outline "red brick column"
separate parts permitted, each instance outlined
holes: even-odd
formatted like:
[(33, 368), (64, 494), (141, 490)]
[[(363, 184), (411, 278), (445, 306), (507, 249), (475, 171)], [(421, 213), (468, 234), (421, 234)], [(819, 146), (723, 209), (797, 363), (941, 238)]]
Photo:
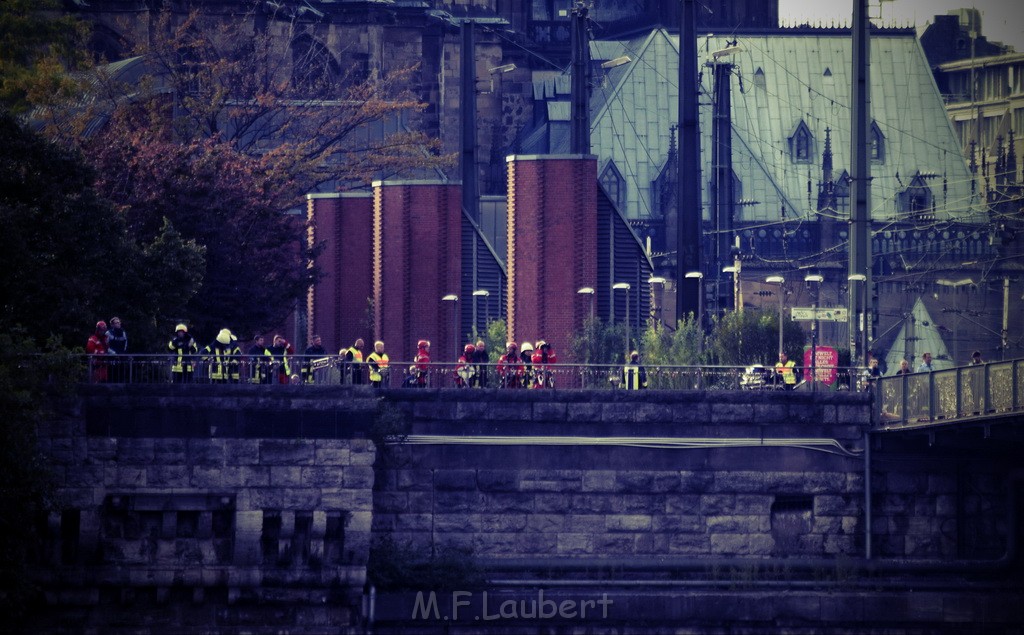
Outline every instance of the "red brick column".
[(461, 274), (461, 185), (430, 181), (374, 182), (373, 207), (373, 256), (374, 338), (383, 340), (390, 358), (397, 361), (411, 361), (416, 351), (416, 340), (425, 339), (432, 341), (431, 353), (433, 361), (453, 361), (456, 307), (440, 299), (447, 294), (459, 294)]
[(568, 350), (571, 337), (589, 315), (591, 297), (576, 294), (581, 287), (597, 287), (597, 189), (596, 158), (592, 156), (570, 155), (508, 156), (508, 325), (510, 337), (518, 341), (545, 339), (559, 352), (560, 360), (568, 361)]
[(372, 335), (372, 326), (368, 309), (373, 294), (373, 199), (369, 193), (326, 193), (307, 195), (308, 205), (307, 213), (312, 225), (311, 240), (322, 247), (316, 261), (323, 274), (320, 282), (311, 289), (307, 297), (307, 338), (316, 332), (323, 337), (324, 346), (330, 353), (350, 345), (359, 337), (369, 339)]

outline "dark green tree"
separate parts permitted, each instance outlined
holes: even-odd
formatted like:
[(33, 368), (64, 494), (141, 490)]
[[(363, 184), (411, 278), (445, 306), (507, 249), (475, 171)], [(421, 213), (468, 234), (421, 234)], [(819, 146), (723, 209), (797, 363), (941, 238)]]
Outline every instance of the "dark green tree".
[[(755, 363), (774, 365), (778, 358), (779, 321), (777, 313), (747, 310), (739, 312), (727, 312), (716, 324), (712, 341), (712, 350), (721, 365), (749, 365)], [(805, 333), (796, 322), (784, 319), (783, 326), (784, 350), (789, 358), (801, 364)]]
[(0, 314), (0, 331), (9, 331), (20, 323), (35, 342), (41, 344), (54, 335), (68, 346), (83, 345), (97, 320), (120, 315), (134, 335), (143, 336), (148, 317), (161, 310), (178, 311), (173, 305), (176, 300), (188, 300), (190, 296), (161, 287), (162, 281), (183, 262), (190, 273), (185, 277), (194, 281), (203, 256), (199, 247), (177, 238), (168, 226), (139, 246), (127, 239), (125, 220), (93, 187), (94, 174), (76, 153), (57, 147), (21, 127), (10, 115), (0, 115), (0, 230), (5, 239), (5, 248), (0, 253), (0, 295), (3, 299), (3, 310)]

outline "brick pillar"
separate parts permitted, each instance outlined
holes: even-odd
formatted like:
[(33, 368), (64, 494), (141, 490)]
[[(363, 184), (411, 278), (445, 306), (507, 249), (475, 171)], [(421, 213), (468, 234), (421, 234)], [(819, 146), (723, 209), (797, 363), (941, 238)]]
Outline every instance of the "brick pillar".
[(320, 193), (307, 195), (307, 213), (311, 223), (311, 240), (322, 247), (316, 262), (323, 274), (320, 282), (311, 289), (307, 297), (307, 338), (316, 332), (323, 337), (324, 347), (332, 353), (349, 346), (359, 337), (369, 339), (373, 333), (369, 312), (369, 301), (373, 296), (373, 199), (369, 193)]
[(508, 168), (508, 326), (510, 337), (517, 341), (547, 340), (554, 346), (561, 360), (568, 361), (569, 344), (573, 334), (590, 314), (591, 297), (575, 293), (582, 287), (597, 287), (597, 188), (596, 157), (589, 155), (551, 155), (547, 156), (511, 156), (507, 158)]
[(396, 361), (411, 361), (415, 354), (417, 339), (431, 340), (432, 361), (454, 361), (456, 306), (440, 299), (447, 294), (459, 294), (461, 278), (461, 186), (456, 184), (427, 181), (394, 181), (390, 182), (374, 182), (373, 205), (373, 283), (375, 338), (383, 340), (390, 358)]

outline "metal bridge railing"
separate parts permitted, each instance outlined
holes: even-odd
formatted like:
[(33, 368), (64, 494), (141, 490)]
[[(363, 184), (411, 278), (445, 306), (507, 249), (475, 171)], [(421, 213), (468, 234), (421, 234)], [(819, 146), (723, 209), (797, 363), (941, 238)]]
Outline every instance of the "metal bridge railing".
[(884, 377), (877, 380), (877, 392), (878, 421), (884, 426), (909, 425), (967, 418), (997, 413), (1022, 410), (1021, 400), (1024, 395), (1024, 360), (1019, 359), (936, 371)]
[[(227, 358), (219, 362), (210, 356), (194, 355), (181, 360), (180, 373), (171, 369), (179, 364), (177, 356), (171, 354), (150, 355), (83, 356), (83, 375), (87, 383), (153, 384), (157, 383), (278, 385), (282, 384), (325, 385), (371, 384), (369, 364), (348, 364), (339, 356), (289, 356), (286, 363), (247, 356)], [(475, 364), (468, 368), (450, 362), (432, 362), (423, 370), (408, 361), (391, 361), (381, 376), (381, 388), (446, 388), (593, 389), (610, 390), (623, 389), (633, 385), (633, 375), (624, 375), (625, 365), (580, 364), (560, 364), (518, 367), (502, 372), (499, 364)], [(728, 366), (687, 366), (645, 365), (647, 388), (653, 390), (782, 390), (787, 387), (771, 368)], [(835, 385), (818, 384), (814, 390), (848, 390), (852, 377), (855, 390), (859, 388), (857, 369), (838, 367)], [(800, 383), (795, 389), (811, 389), (810, 384)]]

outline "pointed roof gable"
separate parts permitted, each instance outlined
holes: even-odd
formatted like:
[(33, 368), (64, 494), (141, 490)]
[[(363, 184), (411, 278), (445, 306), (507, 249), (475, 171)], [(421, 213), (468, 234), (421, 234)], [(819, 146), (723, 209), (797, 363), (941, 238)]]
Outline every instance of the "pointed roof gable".
[(932, 365), (934, 370), (943, 370), (956, 366), (950, 355), (938, 327), (934, 322), (921, 297), (917, 297), (909, 318), (902, 326), (886, 356), (886, 365), (890, 374), (894, 374), (899, 369), (901, 360), (906, 359), (911, 362), (912, 370), (916, 370), (922, 354), (928, 352), (932, 354), (933, 360)]

